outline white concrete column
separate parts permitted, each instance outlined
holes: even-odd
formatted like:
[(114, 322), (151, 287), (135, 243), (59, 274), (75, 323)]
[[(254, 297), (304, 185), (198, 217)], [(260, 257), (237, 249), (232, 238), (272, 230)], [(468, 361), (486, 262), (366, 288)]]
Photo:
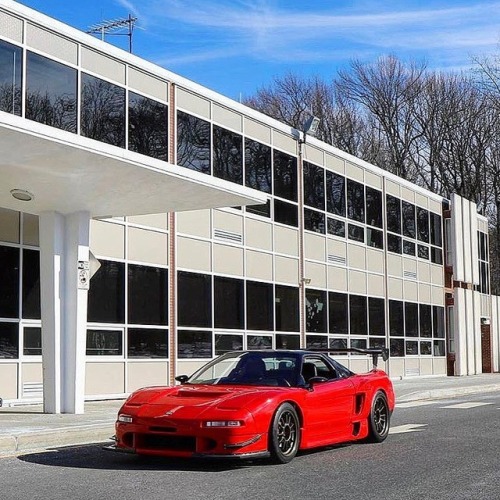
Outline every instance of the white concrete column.
[(89, 212), (78, 212), (64, 216), (55, 212), (44, 212), (40, 216), (41, 299), (44, 400), (44, 412), (49, 413), (84, 413), (85, 357), (88, 285), (87, 268), (80, 276), (79, 262), (85, 267), (89, 260), (89, 238), (90, 216)]

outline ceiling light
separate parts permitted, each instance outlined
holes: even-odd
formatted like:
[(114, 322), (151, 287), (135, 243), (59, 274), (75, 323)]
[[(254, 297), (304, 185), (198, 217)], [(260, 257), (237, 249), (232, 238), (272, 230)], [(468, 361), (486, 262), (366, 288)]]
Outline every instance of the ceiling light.
[(29, 192), (25, 190), (19, 189), (12, 189), (10, 192), (13, 197), (18, 200), (23, 201), (29, 201), (33, 200), (34, 196)]

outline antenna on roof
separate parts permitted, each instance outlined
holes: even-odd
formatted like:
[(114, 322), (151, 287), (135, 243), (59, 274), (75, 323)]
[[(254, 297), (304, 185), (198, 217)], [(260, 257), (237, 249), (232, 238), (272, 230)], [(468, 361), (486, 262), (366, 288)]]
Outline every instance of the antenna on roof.
[[(103, 42), (105, 39), (105, 35), (122, 36), (129, 36), (129, 52), (132, 53), (132, 39), (134, 26), (137, 19), (137, 17), (132, 17), (129, 13), (128, 18), (116, 19), (115, 20), (103, 21), (92, 26), (85, 33), (96, 35), (100, 35)], [(123, 30), (127, 30), (124, 33)]]

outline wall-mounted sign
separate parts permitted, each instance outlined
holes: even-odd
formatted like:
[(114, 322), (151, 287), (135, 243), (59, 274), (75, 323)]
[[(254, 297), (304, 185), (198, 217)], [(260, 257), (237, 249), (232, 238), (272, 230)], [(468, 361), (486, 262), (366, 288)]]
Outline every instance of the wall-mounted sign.
[(82, 289), (87, 290), (89, 289), (90, 277), (90, 267), (88, 261), (78, 261), (78, 289)]

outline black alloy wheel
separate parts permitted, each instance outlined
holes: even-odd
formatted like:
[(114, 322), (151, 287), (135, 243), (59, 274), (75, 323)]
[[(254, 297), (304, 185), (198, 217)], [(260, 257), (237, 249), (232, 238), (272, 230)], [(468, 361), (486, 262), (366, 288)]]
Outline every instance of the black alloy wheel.
[(382, 391), (378, 391), (375, 395), (372, 404), (369, 419), (369, 432), (368, 441), (373, 442), (381, 442), (385, 440), (389, 434), (390, 424), (390, 412), (386, 396)]
[(272, 421), (270, 431), (269, 448), (273, 462), (282, 464), (290, 462), (297, 454), (300, 442), (300, 425), (298, 416), (294, 407), (288, 403), (283, 403), (277, 410)]

